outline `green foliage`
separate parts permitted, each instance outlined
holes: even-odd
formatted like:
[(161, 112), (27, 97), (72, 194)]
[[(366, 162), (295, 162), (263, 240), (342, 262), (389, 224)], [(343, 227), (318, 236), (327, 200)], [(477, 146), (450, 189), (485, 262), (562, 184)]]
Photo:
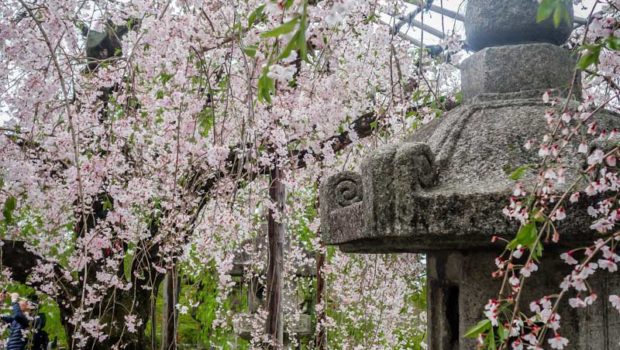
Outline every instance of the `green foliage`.
[(418, 289), (417, 288), (417, 292), (413, 293), (409, 296), (408, 300), (413, 306), (419, 310), (427, 310), (427, 286), (425, 282), (425, 278), (421, 278), (418, 282), (416, 277), (416, 282), (422, 287)]
[(202, 137), (207, 137), (214, 125), (215, 118), (214, 111), (212, 107), (206, 107), (199, 113), (198, 118), (199, 132)]
[(492, 329), (492, 325), (490, 320), (486, 319), (479, 321), (476, 325), (469, 329), (464, 335), (465, 338), (477, 338), (479, 335)]
[[(213, 259), (199, 271), (188, 266), (180, 268), (181, 272), (180, 291), (178, 304), (188, 306), (188, 313), (179, 313), (177, 339), (182, 348), (208, 349), (213, 348), (225, 350), (240, 350), (249, 349), (249, 342), (238, 337), (234, 332), (230, 318), (226, 318), (224, 324), (215, 324), (218, 315), (230, 316), (247, 309), (247, 294), (245, 289), (239, 288), (232, 293), (223, 298), (218, 286), (218, 273)], [(160, 286), (156, 301), (156, 307), (158, 311), (155, 337), (157, 344), (161, 345), (161, 328), (163, 324), (162, 312), (164, 303), (164, 298), (163, 288)], [(146, 326), (148, 339), (152, 330), (150, 319)]]
[(516, 181), (520, 179), (524, 176), (526, 172), (532, 165), (530, 164), (526, 164), (520, 166), (512, 172), (509, 176), (510, 179)]
[(162, 84), (165, 86), (167, 82), (171, 80), (174, 75), (166, 72), (162, 72), (159, 76), (159, 78)]
[[(509, 329), (507, 325), (501, 324), (495, 327), (494, 327), (489, 319), (485, 318), (472, 327), (465, 333), (464, 337), (474, 339), (481, 337), (483, 338), (482, 346), (478, 349), (493, 350), (498, 349), (498, 345), (504, 344), (504, 343), (509, 336)], [(500, 308), (501, 312), (505, 311), (510, 304), (503, 304)]]
[[(275, 81), (268, 76), (270, 66), (290, 56), (291, 52), (296, 51), (302, 60), (307, 60), (307, 52), (306, 33), (308, 25), (307, 12), (307, 0), (304, 0), (302, 13), (296, 15), (288, 21), (283, 23), (276, 27), (261, 33), (260, 37), (264, 39), (277, 39), (294, 32), (292, 36), (281, 49), (278, 40), (270, 46), (270, 52), (267, 53), (268, 61), (261, 73), (258, 80), (257, 93), (258, 102), (271, 104), (271, 97), (276, 91)], [(248, 21), (249, 26), (255, 23), (265, 9), (261, 6), (252, 13)], [(244, 51), (249, 57), (255, 57), (256, 53), (256, 49), (250, 46), (245, 48)], [(294, 3), (292, 0), (288, 0), (283, 3), (285, 10), (290, 8)], [(295, 86), (294, 82), (288, 85)]]
[(133, 263), (135, 254), (135, 243), (130, 243), (130, 244), (127, 250), (123, 259), (123, 266), (124, 276), (127, 281), (130, 282), (132, 277), (131, 274), (132, 268), (131, 270)]
[(483, 345), (482, 349), (491, 350), (497, 350), (496, 335), (496, 329), (499, 336), (500, 343), (508, 336), (507, 330), (505, 330), (503, 326), (496, 328), (493, 327), (491, 321), (487, 319), (483, 319), (477, 324), (471, 328), (465, 333), (464, 337), (469, 338), (477, 338), (482, 335), (484, 336)]
[(273, 38), (278, 37), (282, 35), (287, 34), (291, 32), (296, 28), (299, 23), (300, 18), (296, 17), (291, 20), (282, 24), (279, 26), (268, 31), (262, 33), (261, 36), (263, 38)]
[(307, 60), (307, 54), (306, 35), (305, 35), (307, 28), (308, 23), (307, 18), (307, 11), (308, 1), (306, 0), (304, 3), (303, 11), (300, 22), (299, 29), (295, 36), (292, 40), (296, 41), (300, 56), (301, 60)]
[(214, 322), (218, 315), (218, 310), (225, 314), (229, 311), (238, 312), (247, 304), (246, 294), (242, 290), (238, 290), (220, 301), (220, 292), (218, 288), (218, 275), (215, 262), (211, 261), (205, 272), (198, 276), (184, 279), (185, 288), (181, 294), (180, 303), (187, 306), (191, 301), (200, 303), (197, 307), (179, 317), (179, 336), (183, 341), (201, 345), (207, 348), (214, 347), (222, 349), (247, 349), (249, 345), (246, 341), (238, 338), (233, 330), (231, 320), (227, 319), (227, 324), (215, 326)]
[(537, 240), (538, 232), (536, 227), (536, 223), (532, 222), (529, 222), (521, 226), (517, 234), (516, 238), (511, 241), (508, 245), (508, 249), (514, 249), (520, 245), (529, 249), (533, 247)]
[(580, 47), (579, 49), (583, 51), (577, 65), (578, 69), (584, 70), (588, 69), (591, 65), (598, 65), (600, 60), (600, 56), (603, 50), (620, 51), (620, 37), (611, 36), (592, 44), (587, 44)]
[(13, 222), (13, 213), (16, 208), (17, 203), (17, 199), (13, 196), (9, 196), (6, 200), (3, 207), (3, 212), (4, 220), (7, 225), (11, 225)]
[[(421, 126), (422, 126), (422, 121), (424, 117), (420, 111), (424, 109), (427, 113), (434, 114), (434, 118), (439, 118), (443, 114), (445, 105), (444, 105), (449, 99), (445, 96), (438, 96), (437, 99), (431, 91), (425, 91), (417, 88), (411, 95), (412, 105), (417, 106), (417, 108), (409, 110), (406, 114), (407, 119), (411, 120), (411, 130), (415, 130)], [(460, 93), (455, 96), (457, 104), (460, 104), (462, 100), (462, 94)]]
[(569, 11), (569, 7), (573, 4), (566, 0), (543, 0), (539, 5), (537, 14), (536, 19), (539, 23), (544, 21), (551, 17), (552, 17), (553, 23), (555, 27), (559, 26), (563, 20), (569, 25), (572, 26), (572, 23)]
[(598, 64), (601, 51), (603, 46), (599, 44), (593, 44), (591, 45), (585, 45), (580, 48), (583, 52), (577, 64), (578, 68), (584, 70), (588, 68), (592, 65)]
[(272, 92), (275, 92), (275, 83), (273, 79), (268, 76), (268, 69), (266, 66), (263, 70), (259, 78), (258, 83), (258, 98), (259, 102), (271, 103), (271, 96)]
[(318, 215), (315, 205), (317, 198), (317, 189), (313, 187), (309, 193), (294, 193), (290, 196), (292, 200), (297, 200), (295, 201), (303, 200), (305, 201), (304, 210), (293, 213), (293, 222), (299, 223), (291, 226), (291, 232), (304, 248), (311, 250), (312, 242), (316, 237), (316, 232), (308, 226)]
[(606, 45), (608, 49), (616, 51), (620, 51), (620, 37), (615, 36), (611, 36), (606, 39)]
[(263, 13), (265, 6), (265, 4), (258, 6), (249, 16), (248, 19), (248, 28), (253, 26), (254, 24), (263, 20), (264, 18), (264, 13)]
[(253, 58), (257, 55), (256, 54), (258, 47), (257, 45), (248, 45), (243, 48), (244, 53), (249, 57)]

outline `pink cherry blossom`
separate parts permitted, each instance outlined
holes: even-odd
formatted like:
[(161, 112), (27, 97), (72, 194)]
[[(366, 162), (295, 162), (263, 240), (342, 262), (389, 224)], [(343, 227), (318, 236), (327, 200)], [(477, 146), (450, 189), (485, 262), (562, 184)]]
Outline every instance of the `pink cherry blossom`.
[(562, 337), (558, 334), (556, 334), (556, 335), (548, 340), (548, 342), (550, 345), (552, 349), (556, 349), (560, 350), (565, 348), (564, 347), (568, 345), (569, 342), (567, 338)]

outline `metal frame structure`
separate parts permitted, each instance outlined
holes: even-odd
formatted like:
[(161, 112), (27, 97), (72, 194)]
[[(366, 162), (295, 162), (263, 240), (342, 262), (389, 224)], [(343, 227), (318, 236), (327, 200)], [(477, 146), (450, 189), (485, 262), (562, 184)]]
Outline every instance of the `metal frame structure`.
[[(423, 47), (435, 46), (433, 45), (425, 45), (422, 41), (412, 37), (412, 36), (400, 30), (405, 24), (409, 27), (415, 27), (440, 39), (445, 39), (445, 33), (431, 26), (426, 24), (422, 21), (416, 20), (417, 15), (425, 12), (433, 12), (460, 22), (464, 22), (464, 15), (458, 12), (433, 4), (433, 0), (428, 0), (424, 6), (419, 6), (409, 13), (408, 14), (399, 16), (393, 13), (387, 15), (397, 20), (395, 24), (393, 25), (387, 21), (381, 20), (382, 23), (391, 26), (391, 31), (400, 37), (411, 42), (414, 46)], [(574, 28), (588, 24), (588, 19), (579, 17), (574, 17)]]

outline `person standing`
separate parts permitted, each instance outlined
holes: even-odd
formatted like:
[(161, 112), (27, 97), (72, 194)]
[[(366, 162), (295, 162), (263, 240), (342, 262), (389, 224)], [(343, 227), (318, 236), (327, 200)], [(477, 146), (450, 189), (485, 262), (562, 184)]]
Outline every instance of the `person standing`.
[[(0, 316), (2, 320), (10, 325), (10, 333), (8, 341), (6, 345), (6, 350), (24, 350), (27, 343), (27, 337), (25, 331), (28, 329), (29, 323), (26, 313), (29, 309), (29, 304), (27, 301), (19, 299), (19, 294), (15, 293), (10, 293), (12, 313), (9, 315)], [(0, 297), (3, 301), (6, 297), (5, 293), (1, 293)]]
[(39, 302), (38, 296), (34, 293), (28, 296), (30, 304), (30, 311), (31, 315), (35, 315), (31, 323), (32, 332), (33, 334), (31, 343), (30, 350), (47, 350), (49, 345), (49, 336), (44, 329), (46, 322), (46, 316), (43, 312), (38, 312)]

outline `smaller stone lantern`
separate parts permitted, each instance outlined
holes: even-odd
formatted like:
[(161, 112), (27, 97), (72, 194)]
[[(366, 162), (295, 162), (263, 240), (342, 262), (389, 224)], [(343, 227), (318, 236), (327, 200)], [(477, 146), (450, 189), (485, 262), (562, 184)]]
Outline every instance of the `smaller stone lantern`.
[[(266, 305), (265, 295), (266, 293), (266, 288), (260, 280), (262, 279), (251, 273), (253, 266), (253, 258), (248, 252), (257, 252), (259, 256), (266, 256), (265, 252), (262, 252), (261, 247), (266, 247), (265, 234), (260, 238), (248, 240), (241, 244), (242, 249), (238, 249), (233, 261), (233, 267), (229, 274), (240, 279), (241, 290), (247, 290), (247, 312), (238, 315), (234, 327), (235, 333), (243, 339), (250, 340), (252, 337), (252, 322), (256, 316), (257, 312)], [(314, 310), (314, 299), (312, 295), (303, 296), (295, 292), (291, 293), (284, 293), (284, 304), (293, 304), (298, 306), (300, 311), (299, 318), (296, 322), (290, 323), (285, 320), (284, 325), (284, 348), (288, 349), (290, 345), (291, 341), (289, 330), (296, 336), (298, 341), (303, 337), (312, 335), (314, 330), (312, 325), (312, 321)], [(296, 277), (301, 278), (315, 278), (316, 274), (313, 266), (309, 265), (304, 265), (297, 268), (296, 273)], [(265, 271), (261, 269), (260, 274), (264, 275)]]

